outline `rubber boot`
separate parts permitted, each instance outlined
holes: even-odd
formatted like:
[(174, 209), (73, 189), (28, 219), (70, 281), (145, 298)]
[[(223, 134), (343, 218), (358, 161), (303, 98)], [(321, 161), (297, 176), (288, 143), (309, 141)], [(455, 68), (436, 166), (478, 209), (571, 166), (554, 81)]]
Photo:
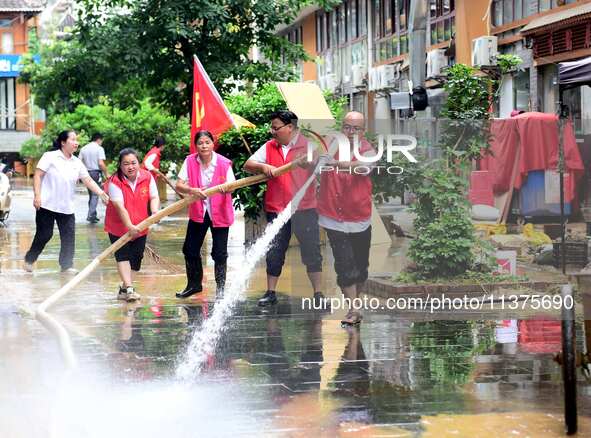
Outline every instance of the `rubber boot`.
[(202, 264), (200, 258), (190, 258), (186, 257), (185, 260), (187, 280), (187, 284), (186, 288), (182, 291), (176, 294), (176, 298), (187, 298), (197, 293), (202, 292), (202, 283), (203, 273)]
[(215, 262), (214, 267), (214, 273), (216, 285), (216, 297), (222, 297), (224, 292), (226, 277), (227, 265), (225, 261), (223, 262)]

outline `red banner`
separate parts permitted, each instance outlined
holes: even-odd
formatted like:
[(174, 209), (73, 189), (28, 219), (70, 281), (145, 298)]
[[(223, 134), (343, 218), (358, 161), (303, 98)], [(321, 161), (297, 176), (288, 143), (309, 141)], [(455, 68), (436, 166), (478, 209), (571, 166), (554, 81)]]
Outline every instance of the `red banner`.
[(233, 121), (229, 112), (225, 106), (220, 96), (198, 58), (194, 55), (194, 77), (192, 113), (191, 138), (190, 149), (191, 153), (195, 153), (196, 149), (194, 145), (194, 137), (197, 132), (201, 130), (208, 130), (213, 134), (216, 140), (224, 132), (233, 126)]

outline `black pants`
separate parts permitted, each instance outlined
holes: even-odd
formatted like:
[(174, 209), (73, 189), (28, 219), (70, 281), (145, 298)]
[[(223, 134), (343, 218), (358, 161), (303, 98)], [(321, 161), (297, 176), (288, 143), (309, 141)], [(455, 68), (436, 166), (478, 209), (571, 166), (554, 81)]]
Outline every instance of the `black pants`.
[(36, 232), (31, 247), (25, 256), (25, 261), (32, 264), (36, 261), (46, 245), (53, 236), (54, 223), (57, 222), (61, 244), (59, 258), (59, 263), (62, 269), (67, 269), (73, 267), (73, 261), (75, 245), (75, 214), (66, 214), (54, 212), (41, 207), (36, 213)]
[(369, 256), (371, 241), (371, 225), (367, 229), (359, 233), (345, 233), (328, 229), (326, 230), (332, 250), (335, 261), (334, 266), (337, 277), (337, 285), (342, 288), (361, 283), (367, 280), (368, 276)]
[[(141, 264), (146, 244), (147, 236), (144, 235), (128, 242), (118, 250), (114, 254), (117, 262), (129, 261), (131, 270), (138, 271), (141, 269)], [(108, 235), (111, 243), (115, 243), (120, 237), (109, 233)]]
[(203, 224), (190, 220), (187, 227), (186, 236), (183, 247), (183, 253), (186, 258), (196, 258), (201, 260), (200, 253), (208, 229), (211, 229), (213, 243), (211, 255), (214, 261), (219, 264), (225, 264), (228, 256), (227, 249), (228, 236), (229, 232), (229, 227), (214, 227), (208, 214), (206, 211)]
[[(292, 217), (281, 229), (274, 239), (266, 256), (267, 274), (272, 276), (279, 277), (281, 273), (285, 261), (285, 257), (293, 231), (300, 245), (300, 253), (302, 262), (306, 267), (308, 273), (322, 272), (322, 257), (320, 247), (320, 241), (318, 221), (318, 215), (315, 209), (298, 210)], [(266, 212), (267, 221), (270, 223), (277, 217), (277, 213)]]
[[(98, 203), (98, 196), (88, 188), (89, 199), (88, 206), (89, 207), (88, 212), (87, 219), (97, 218), (97, 211), (96, 211)], [(98, 184), (100, 183), (102, 172), (101, 170), (88, 170), (89, 174), (92, 179)]]

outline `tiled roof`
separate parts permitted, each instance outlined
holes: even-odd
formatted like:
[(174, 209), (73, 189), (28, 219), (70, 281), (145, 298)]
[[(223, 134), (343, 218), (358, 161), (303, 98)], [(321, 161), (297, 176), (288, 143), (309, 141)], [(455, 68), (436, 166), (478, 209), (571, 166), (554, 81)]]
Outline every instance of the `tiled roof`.
[(591, 3), (587, 3), (576, 7), (571, 8), (554, 13), (549, 14), (533, 20), (521, 30), (521, 34), (535, 32), (552, 25), (565, 24), (571, 24), (578, 20), (586, 18), (591, 14)]
[(46, 2), (45, 0), (0, 0), (0, 12), (40, 12), (44, 9)]

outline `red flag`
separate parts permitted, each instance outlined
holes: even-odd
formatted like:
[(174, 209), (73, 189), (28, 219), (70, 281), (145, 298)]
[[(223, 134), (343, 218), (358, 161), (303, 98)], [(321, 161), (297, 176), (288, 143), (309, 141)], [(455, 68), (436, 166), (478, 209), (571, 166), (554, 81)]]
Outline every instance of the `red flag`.
[(194, 136), (200, 130), (208, 130), (213, 134), (216, 140), (224, 132), (234, 126), (231, 116), (219, 94), (198, 58), (194, 56), (194, 76), (192, 116), (190, 152), (195, 154), (196, 150), (194, 143)]

